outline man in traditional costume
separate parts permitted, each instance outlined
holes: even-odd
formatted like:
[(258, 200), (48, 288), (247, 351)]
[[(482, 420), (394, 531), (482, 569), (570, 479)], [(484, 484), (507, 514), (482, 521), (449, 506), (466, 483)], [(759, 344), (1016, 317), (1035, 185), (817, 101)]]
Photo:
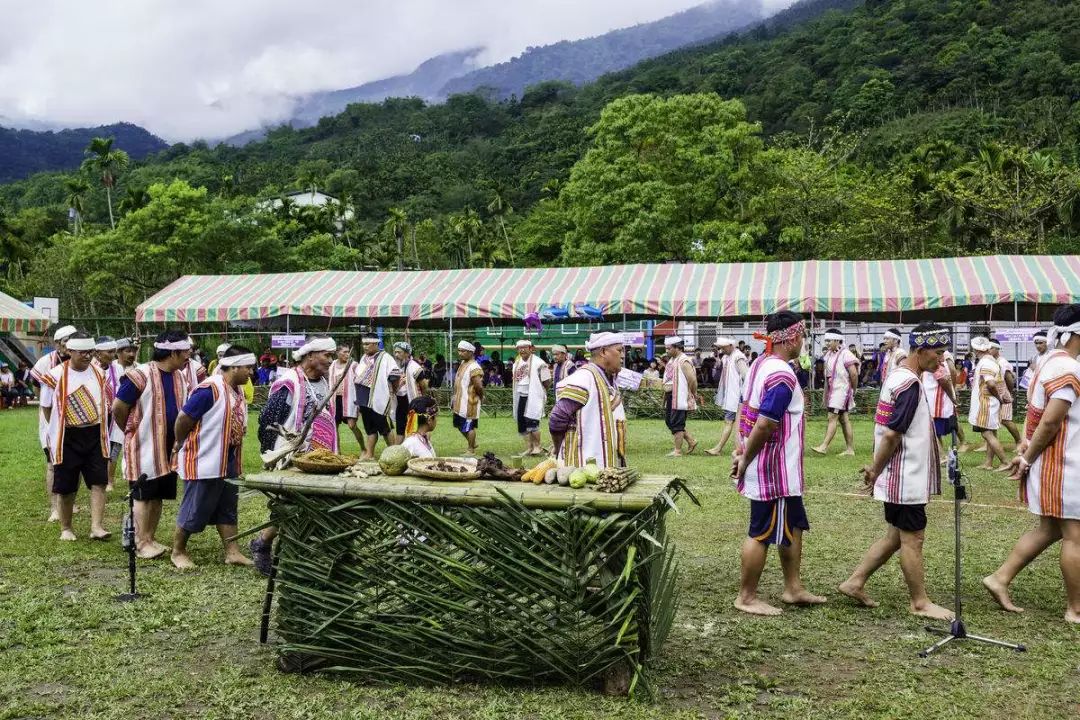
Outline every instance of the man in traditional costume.
[(1040, 329), (1033, 334), (1033, 344), (1036, 352), (1029, 362), (1029, 370), (1032, 375), (1036, 372), (1042, 361), (1046, 358), (1048, 354), (1047, 331)]
[(991, 353), (992, 348), (990, 340), (985, 337), (977, 336), (970, 341), (971, 348), (975, 352), (977, 360), (973, 375), (969, 416), (969, 421), (974, 432), (979, 434), (984, 438), (986, 449), (986, 462), (978, 467), (989, 470), (993, 468), (993, 463), (995, 456), (1003, 462), (1007, 462), (1004, 451), (997, 437), (997, 431), (1000, 425), (1001, 383), (1000, 367)]
[(782, 611), (760, 599), (757, 594), (759, 581), (765, 565), (769, 545), (778, 545), (784, 578), (783, 603), (802, 605), (824, 603), (825, 598), (811, 594), (803, 587), (800, 575), (803, 533), (809, 526), (802, 498), (804, 484), (803, 453), (805, 422), (803, 393), (790, 363), (799, 357), (806, 332), (804, 321), (797, 313), (782, 311), (766, 317), (766, 352), (751, 366), (740, 409), (738, 446), (732, 473), (739, 493), (751, 501), (749, 531), (741, 547), (741, 578), (739, 594), (733, 605), (741, 611), (758, 615), (779, 615)]
[(207, 369), (192, 355), (182, 370), (187, 388), (192, 389), (199, 385), (207, 376)]
[(557, 399), (549, 418), (549, 428), (557, 458), (572, 467), (579, 467), (592, 457), (600, 468), (626, 466), (626, 431), (625, 412), (620, 394), (614, 383), (615, 379), (623, 364), (623, 339), (621, 334), (609, 332), (593, 333), (585, 345), (590, 354), (590, 361), (571, 375), (562, 379), (556, 390)]
[(189, 393), (184, 371), (192, 350), (191, 341), (183, 331), (171, 330), (159, 334), (155, 340), (150, 362), (130, 368), (120, 382), (113, 405), (113, 417), (117, 426), (124, 429), (123, 476), (132, 487), (134, 506), (136, 551), (139, 558), (152, 559), (161, 556), (168, 548), (155, 540), (164, 500), (176, 500), (177, 478), (173, 461), (175, 421)]
[(483, 370), (475, 358), (475, 346), (467, 341), (461, 341), (458, 346), (459, 364), (455, 375), (452, 399), (453, 425), (466, 439), (468, 444), (467, 455), (476, 455), (476, 437), (482, 400), (484, 395), (483, 378)]
[(858, 359), (843, 344), (843, 336), (838, 330), (830, 329), (824, 335), (826, 350), (824, 358), (825, 398), (828, 415), (827, 429), (821, 445), (811, 448), (816, 454), (825, 455), (836, 433), (838, 424), (842, 429), (846, 447), (841, 456), (855, 456), (852, 425), (850, 421), (849, 412), (854, 406), (854, 390), (858, 385)]
[(547, 392), (551, 385), (552, 378), (549, 366), (535, 354), (532, 342), (526, 338), (516, 342), (518, 354), (513, 363), (512, 373), (513, 381), (513, 400), (518, 432), (525, 442), (524, 456), (542, 455), (544, 451), (541, 445), (540, 424), (546, 406)]
[(76, 539), (72, 526), (72, 517), (80, 476), (90, 492), (91, 521), (90, 538), (96, 540), (106, 540), (111, 534), (104, 528), (105, 488), (108, 480), (107, 461), (109, 454), (109, 419), (105, 377), (91, 362), (96, 342), (84, 333), (77, 332), (67, 336), (66, 349), (69, 357), (41, 377), (42, 391), (40, 402), (46, 419), (47, 445), (53, 472), (52, 492), (57, 495), (62, 541), (72, 541)]
[(908, 353), (901, 345), (902, 336), (899, 328), (892, 328), (883, 332), (883, 349), (880, 372), (881, 382), (881, 386), (884, 387), (889, 373), (901, 364)]
[(669, 457), (682, 456), (684, 440), (687, 448), (686, 454), (692, 454), (698, 443), (686, 428), (687, 414), (697, 408), (697, 373), (691, 359), (685, 352), (685, 344), (679, 336), (667, 336), (665, 340), (666, 353), (668, 357), (663, 379), (665, 419), (668, 428), (672, 434), (674, 448)]
[(1011, 362), (1001, 354), (1001, 343), (994, 338), (990, 338), (991, 348), (991, 354), (998, 363), (1001, 373), (999, 388), (1001, 403), (999, 411), (999, 419), (1013, 437), (1018, 446), (1021, 441), (1021, 434), (1017, 424), (1013, 421), (1014, 409), (1013, 399), (1016, 389), (1017, 380), (1014, 368)]
[[(328, 381), (331, 388), (335, 388), (333, 401), (335, 420), (337, 424), (347, 423), (348, 418), (345, 416), (346, 400), (351, 407), (355, 402), (355, 389), (349, 381), (355, 362), (351, 359), (352, 348), (346, 342), (338, 342), (335, 361), (330, 365)], [(356, 433), (358, 442), (363, 445), (362, 438)], [(355, 422), (349, 428), (355, 432), (356, 428)], [(347, 379), (338, 385), (338, 380), (343, 377)]]
[(184, 492), (177, 518), (171, 561), (180, 570), (196, 567), (186, 550), (190, 536), (202, 532), (207, 525), (215, 525), (223, 542), (226, 565), (252, 566), (252, 561), (243, 555), (237, 543), (238, 487), (228, 480), (241, 476), (242, 468), (242, 446), (247, 424), (247, 403), (242, 389), (249, 380), (257, 362), (254, 354), (245, 347), (234, 345), (225, 350), (211, 376), (192, 391), (175, 423), (175, 440), (178, 472), (184, 483)]
[(888, 528), (885, 536), (875, 542), (849, 578), (839, 586), (839, 591), (869, 608), (878, 605), (865, 592), (865, 585), (869, 578), (895, 554), (900, 552), (900, 564), (910, 597), (910, 612), (918, 616), (946, 620), (954, 617), (951, 611), (932, 602), (926, 593), (923, 548), (927, 519), (925, 510), (931, 496), (941, 493), (941, 469), (938, 443), (930, 404), (924, 390), (922, 378), (939, 370), (950, 339), (944, 328), (925, 322), (913, 329), (909, 339), (910, 352), (899, 367), (892, 370), (882, 388), (875, 419), (875, 447), (872, 463), (863, 469), (864, 482), (873, 488), (873, 497), (884, 503), (884, 515)]
[[(957, 420), (955, 410), (957, 402), (954, 379), (956, 376), (953, 356), (950, 351), (945, 350), (938, 368), (934, 372), (927, 371), (922, 374), (923, 390), (929, 405), (934, 425), (935, 434), (941, 445), (955, 432), (963, 444), (962, 430)], [(963, 451), (962, 445), (957, 449)]]
[(395, 440), (397, 444), (403, 443), (409, 431), (407, 427), (411, 403), (418, 398), (427, 394), (428, 384), (425, 368), (413, 358), (411, 345), (406, 342), (396, 342), (393, 347), (393, 354), (401, 373), (394, 398)]
[(575, 371), (577, 367), (570, 356), (566, 347), (562, 345), (554, 345), (552, 348), (553, 359), (552, 370), (552, 387), (556, 389), (563, 379), (567, 377)]
[(735, 346), (735, 342), (732, 338), (720, 337), (714, 343), (723, 362), (718, 385), (717, 402), (723, 412), (723, 428), (718, 444), (705, 452), (716, 457), (722, 453), (734, 428), (745, 382), (749, 372), (749, 365), (745, 354)]
[(1004, 610), (1022, 612), (1012, 601), (1008, 590), (1010, 584), (1019, 572), (1053, 544), (1061, 540), (1060, 566), (1066, 590), (1066, 622), (1080, 624), (1080, 361), (1080, 304), (1059, 307), (1053, 316), (1054, 326), (1047, 338), (1051, 350), (1040, 362), (1029, 389), (1025, 440), (1011, 464), (1012, 477), (1020, 482), (1020, 495), (1031, 513), (1039, 516), (1039, 525), (1022, 536), (997, 571), (983, 580), (983, 584)]
[[(43, 386), (43, 380), (44, 376), (63, 363), (68, 357), (65, 344), (67, 339), (77, 331), (76, 327), (68, 325), (56, 330), (53, 337), (55, 349), (39, 358), (31, 371), (31, 377), (39, 386)], [(45, 456), (45, 482), (50, 510), (47, 522), (56, 522), (60, 519), (59, 508), (59, 497), (53, 493), (53, 467), (50, 457), (48, 442), (48, 421), (46, 417), (44, 408), (39, 404), (38, 422), (39, 442)]]
[[(333, 406), (329, 401), (321, 412), (315, 413), (330, 391), (328, 380), (329, 369), (335, 358), (337, 345), (331, 337), (318, 336), (309, 338), (305, 344), (293, 352), (294, 367), (280, 369), (277, 378), (271, 386), (267, 402), (259, 415), (258, 432), (261, 453), (285, 447), (289, 441), (275, 430), (275, 425), (298, 435), (307, 421), (311, 419), (311, 428), (297, 452), (302, 452), (322, 448), (334, 453), (340, 451)], [(270, 573), (272, 543), (277, 534), (276, 527), (267, 527), (251, 544), (252, 558), (257, 569), (266, 576)]]
[(116, 360), (118, 352), (118, 342), (109, 336), (98, 337), (95, 347), (95, 357), (93, 361), (96, 368), (105, 376), (107, 392), (107, 404), (110, 416), (110, 453), (108, 465), (108, 482), (106, 488), (107, 492), (112, 490), (115, 475), (116, 463), (120, 456), (123, 446), (123, 431), (112, 421), (111, 410), (123, 373)]
[(364, 434), (362, 460), (375, 459), (375, 448), (379, 438), (383, 438), (387, 445), (392, 444), (390, 438), (390, 417), (391, 405), (400, 377), (400, 370), (394, 358), (380, 348), (378, 336), (367, 335), (362, 338), (364, 354), (357, 362), (347, 382), (353, 385), (355, 392), (355, 403), (344, 410), (346, 417), (354, 420), (359, 415)]

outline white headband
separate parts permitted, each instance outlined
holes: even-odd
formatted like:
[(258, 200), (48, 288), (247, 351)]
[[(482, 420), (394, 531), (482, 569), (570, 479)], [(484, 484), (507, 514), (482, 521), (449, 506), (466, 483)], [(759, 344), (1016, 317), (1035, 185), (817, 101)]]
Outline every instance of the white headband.
[(883, 337), (886, 339), (893, 339), (899, 341), (901, 340), (901, 336), (891, 330), (888, 330), (883, 333)]
[(114, 340), (98, 343), (96, 344), (94, 349), (97, 351), (114, 351), (118, 349), (118, 343)]
[(720, 347), (732, 346), (735, 345), (735, 340), (731, 338), (725, 337), (717, 337), (714, 344), (715, 346)]
[(255, 355), (251, 353), (244, 354), (226, 357), (222, 358), (218, 364), (222, 367), (250, 366), (257, 364)]
[(1002, 347), (1001, 346), (1000, 342), (995, 339), (990, 339), (989, 342), (991, 347), (1000, 349)]
[(313, 352), (335, 352), (337, 348), (337, 343), (331, 338), (325, 337), (310, 340), (298, 349), (293, 352), (293, 358), (298, 361), (307, 355)]
[(91, 351), (95, 350), (95, 341), (91, 338), (79, 338), (68, 341), (67, 346), (67, 350), (82, 351)]
[(361, 344), (374, 343), (379, 343), (379, 337), (371, 335), (366, 335), (361, 338)]
[(837, 332), (832, 331), (828, 331), (822, 336), (825, 341), (837, 340), (842, 342), (844, 339), (843, 335)]
[(986, 337), (979, 336), (972, 339), (970, 343), (971, 348), (982, 353), (988, 351), (991, 347), (990, 341)]
[(562, 345), (555, 345), (551, 347), (553, 353), (568, 353), (568, 349)]
[(623, 339), (621, 335), (613, 332), (601, 332), (592, 334), (586, 344), (586, 350), (593, 351), (610, 346), (623, 344)]
[(1049, 346), (1053, 348), (1059, 344), (1063, 346), (1067, 344), (1074, 333), (1080, 333), (1080, 321), (1067, 326), (1055, 326), (1048, 332), (1047, 341)]
[(74, 326), (68, 325), (69, 326), (64, 326), (56, 330), (54, 334), (54, 341), (59, 342), (64, 340), (77, 332), (77, 330)]
[(678, 344), (683, 344), (683, 339), (675, 335), (666, 337), (664, 342), (665, 346), (672, 346)]
[(523, 348), (531, 347), (533, 346), (532, 342), (528, 340), (523, 339), (516, 342), (516, 347), (520, 349)]
[(473, 344), (463, 340), (459, 342), (458, 346), (457, 346), (459, 350), (463, 350), (471, 352), (475, 352), (475, 347)]
[(183, 340), (168, 342), (155, 342), (154, 347), (159, 350), (180, 351), (188, 350), (192, 349), (192, 343), (188, 338)]
[(228, 343), (222, 343), (216, 348), (216, 353), (219, 357), (223, 355), (232, 345)]

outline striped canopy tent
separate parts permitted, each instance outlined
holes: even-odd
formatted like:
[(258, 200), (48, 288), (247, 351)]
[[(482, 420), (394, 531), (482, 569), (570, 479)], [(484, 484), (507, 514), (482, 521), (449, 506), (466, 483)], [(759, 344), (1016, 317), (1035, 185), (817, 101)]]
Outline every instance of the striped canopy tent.
[(1055, 304), (1080, 301), (1080, 256), (986, 256), (980, 257), (883, 261), (817, 261), (723, 264), (668, 264), (567, 268), (376, 272), (327, 271), (271, 275), (217, 276), (184, 276), (146, 301), (137, 310), (137, 322), (172, 323), (264, 321), (279, 318), (309, 319), (308, 324), (333, 324), (335, 320), (371, 320), (381, 324), (470, 325), (516, 320), (551, 307), (591, 306), (614, 318), (753, 319), (783, 308), (828, 318), (917, 320), (922, 317), (987, 320), (1045, 317)]
[(51, 324), (50, 318), (6, 294), (0, 293), (0, 332), (36, 334), (44, 333)]

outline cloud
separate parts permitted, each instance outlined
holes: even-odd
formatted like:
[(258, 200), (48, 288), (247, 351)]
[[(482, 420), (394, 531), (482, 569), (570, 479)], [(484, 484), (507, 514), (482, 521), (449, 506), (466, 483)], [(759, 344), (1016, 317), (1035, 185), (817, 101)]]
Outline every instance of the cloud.
[[(442, 52), (474, 46), (487, 46), (484, 62), (501, 62), (531, 46), (599, 34), (615, 28), (653, 20), (698, 4), (700, 0), (399, 0), (393, 3), (349, 0), (183, 0), (100, 0), (78, 3), (67, 0), (0, 0), (0, 123), (24, 126), (46, 123), (69, 127), (125, 121), (137, 123), (171, 141), (221, 137), (288, 118), (298, 94), (347, 87), (413, 70), (421, 62)], [(766, 5), (788, 5), (792, 0), (763, 0)]]

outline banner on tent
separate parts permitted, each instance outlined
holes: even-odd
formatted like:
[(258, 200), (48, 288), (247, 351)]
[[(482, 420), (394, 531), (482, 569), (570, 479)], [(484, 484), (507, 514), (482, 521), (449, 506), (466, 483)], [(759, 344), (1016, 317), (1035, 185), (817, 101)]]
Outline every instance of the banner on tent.
[(995, 335), (997, 340), (1004, 342), (1026, 342), (1031, 341), (1038, 328), (1034, 327), (1009, 328), (996, 330)]
[(303, 346), (306, 341), (306, 335), (273, 335), (271, 338), (271, 348), (276, 349), (297, 349)]

